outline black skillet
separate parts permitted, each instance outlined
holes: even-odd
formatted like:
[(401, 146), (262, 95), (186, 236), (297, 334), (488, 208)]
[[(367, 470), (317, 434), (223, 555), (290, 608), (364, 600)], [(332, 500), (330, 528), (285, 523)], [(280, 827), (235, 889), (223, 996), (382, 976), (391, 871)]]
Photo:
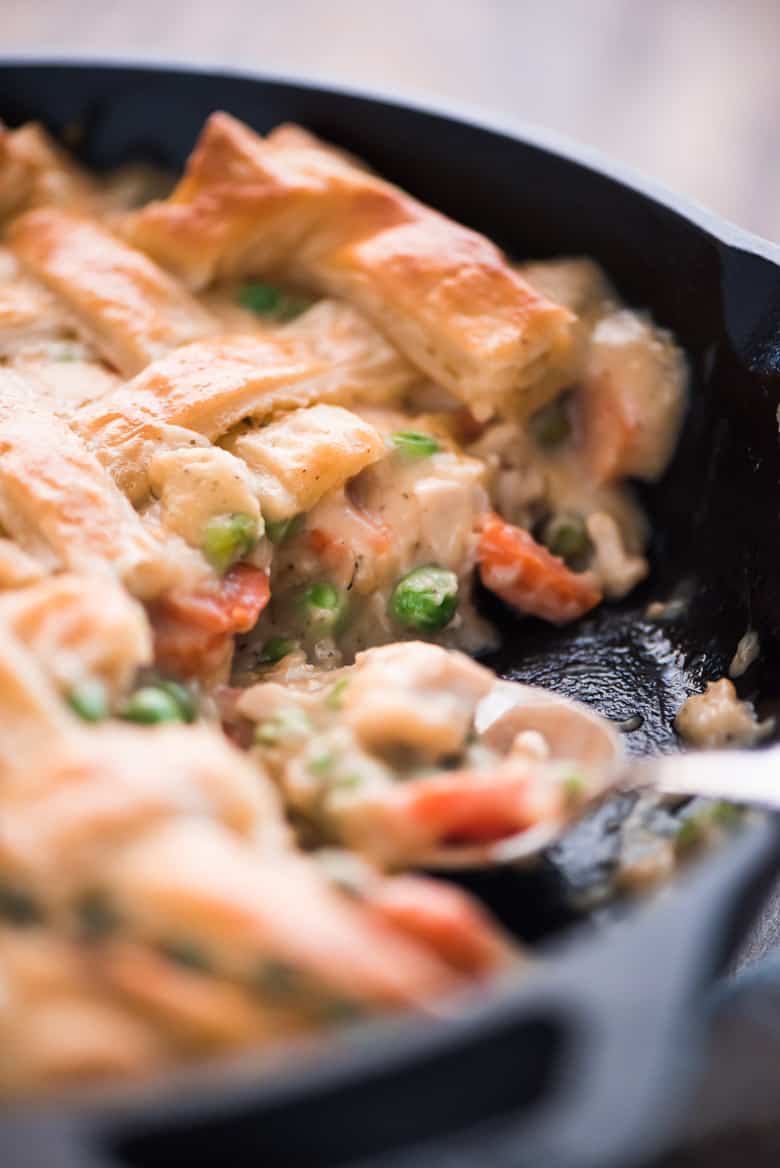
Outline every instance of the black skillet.
[[(166, 69), (106, 65), (9, 62), (0, 65), (0, 115), (12, 125), (34, 117), (78, 140), (86, 161), (101, 168), (139, 157), (180, 168), (207, 114), (225, 108), (262, 131), (283, 120), (297, 120), (368, 159), (377, 169), (435, 206), (486, 233), (517, 257), (587, 253), (601, 260), (629, 303), (647, 307), (675, 333), (691, 357), (694, 397), (674, 466), (644, 498), (654, 523), (653, 577), (639, 595), (559, 632), (498, 612), (505, 646), (492, 663), (506, 674), (578, 696), (618, 720), (639, 713), (644, 721), (629, 743), (637, 751), (674, 748), (671, 719), (683, 696), (723, 671), (748, 625), (760, 632), (762, 659), (743, 679), (743, 692), (768, 710), (780, 695), (780, 447), (776, 414), (780, 392), (780, 252), (578, 151), (389, 102), (294, 83)], [(592, 925), (561, 933), (554, 962), (518, 984), (496, 989), (448, 1025), (382, 1024), (273, 1061), (256, 1055), (177, 1073), (163, 1082), (83, 1095), (5, 1113), (0, 1126), (0, 1163), (6, 1168), (105, 1168), (142, 1165), (323, 1166), (342, 1164), (564, 1168), (630, 1168), (666, 1145), (684, 1106), (701, 1018), (697, 1001), (734, 950), (780, 857), (780, 832), (772, 818), (747, 829), (654, 903), (641, 906), (618, 928), (600, 932)], [(609, 821), (549, 858), (538, 873), (500, 872), (476, 880), (480, 892), (520, 935), (548, 941), (570, 918), (555, 875), (603, 859)], [(648, 599), (668, 599), (683, 585), (692, 597), (684, 620), (653, 626), (642, 617)]]

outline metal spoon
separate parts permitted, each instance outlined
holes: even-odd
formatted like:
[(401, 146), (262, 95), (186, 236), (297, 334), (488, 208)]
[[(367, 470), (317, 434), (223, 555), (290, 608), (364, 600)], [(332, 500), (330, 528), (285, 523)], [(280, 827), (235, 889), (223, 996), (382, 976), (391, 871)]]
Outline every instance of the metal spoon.
[[(583, 704), (543, 690), (513, 682), (499, 681), (479, 705), (474, 723), (482, 741), (501, 751), (507, 750), (518, 733), (535, 730), (543, 736), (552, 757), (583, 763), (586, 774), (590, 776), (582, 811), (617, 790), (651, 790), (659, 793), (716, 799), (780, 811), (780, 746), (760, 750), (703, 751), (628, 760), (620, 735), (610, 723)], [(555, 842), (573, 821), (569, 818), (556, 818), (495, 842), (471, 846), (442, 847), (426, 857), (424, 867), (455, 870), (528, 861)]]

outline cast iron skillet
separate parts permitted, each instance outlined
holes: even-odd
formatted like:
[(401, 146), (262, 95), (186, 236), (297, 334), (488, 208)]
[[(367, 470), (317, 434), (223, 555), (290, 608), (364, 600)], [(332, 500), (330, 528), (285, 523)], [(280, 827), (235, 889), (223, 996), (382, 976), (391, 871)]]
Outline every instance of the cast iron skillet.
[[(569, 692), (617, 719), (639, 712), (644, 722), (629, 743), (637, 751), (674, 748), (671, 719), (683, 696), (722, 673), (748, 624), (760, 633), (763, 659), (745, 678), (744, 692), (769, 708), (780, 693), (780, 556), (780, 452), (776, 414), (780, 392), (780, 252), (584, 155), (419, 109), (296, 83), (168, 69), (85, 64), (0, 63), (0, 115), (12, 125), (35, 117), (57, 131), (80, 127), (82, 155), (94, 166), (109, 167), (137, 156), (180, 168), (207, 114), (223, 107), (262, 131), (291, 118), (356, 152), (419, 197), (489, 235), (517, 257), (588, 253), (603, 262), (629, 303), (649, 307), (658, 321), (674, 330), (692, 360), (693, 401), (678, 454), (663, 482), (645, 495), (654, 524), (653, 577), (639, 595), (560, 632), (498, 612), (505, 645), (492, 663), (508, 675)], [(748, 829), (654, 903), (639, 908), (621, 927), (596, 936), (593, 924), (566, 933), (549, 968), (488, 994), (447, 1027), (404, 1021), (382, 1024), (274, 1060), (255, 1055), (177, 1073), (165, 1081), (79, 1096), (5, 1114), (0, 1131), (3, 1164), (94, 1168), (170, 1165), (328, 1166), (351, 1161), (375, 1165), (543, 1165), (547, 1168), (628, 1168), (664, 1146), (683, 1105), (698, 1019), (697, 998), (731, 954), (780, 856), (780, 832), (772, 819)], [(609, 835), (607, 822), (543, 864), (547, 877), (507, 870), (475, 882), (492, 907), (523, 936), (548, 939), (569, 919), (549, 873), (584, 865)], [(683, 584), (694, 597), (684, 620), (661, 627), (641, 617), (649, 598), (668, 598)]]

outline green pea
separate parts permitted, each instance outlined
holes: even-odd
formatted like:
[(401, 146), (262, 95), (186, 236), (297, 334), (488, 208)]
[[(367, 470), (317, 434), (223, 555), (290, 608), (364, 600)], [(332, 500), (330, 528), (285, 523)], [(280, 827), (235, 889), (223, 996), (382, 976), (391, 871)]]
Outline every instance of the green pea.
[(223, 573), (249, 553), (257, 541), (260, 531), (258, 521), (254, 516), (244, 513), (232, 513), (213, 516), (206, 525), (202, 549), (207, 559), (218, 572)]
[(156, 686), (174, 700), (178, 706), (183, 719), (187, 723), (193, 723), (197, 717), (197, 706), (195, 697), (188, 687), (173, 680), (163, 679), (156, 682)]
[(0, 883), (0, 918), (4, 918), (17, 927), (27, 927), (40, 923), (43, 919), (44, 914), (34, 897), (23, 889), (12, 884)]
[(303, 297), (287, 293), (275, 285), (261, 282), (250, 282), (243, 285), (238, 294), (238, 303), (258, 315), (284, 321), (292, 320), (306, 310), (310, 305), (311, 301)]
[(548, 521), (543, 530), (542, 541), (553, 554), (563, 559), (569, 567), (578, 569), (583, 567), (592, 553), (593, 547), (584, 520), (580, 516), (573, 514), (559, 514)]
[(276, 314), (283, 300), (283, 293), (279, 288), (271, 284), (259, 282), (248, 282), (242, 286), (238, 293), (238, 303), (260, 316), (272, 316)]
[(266, 521), (265, 526), (265, 533), (271, 542), (278, 545), (297, 534), (303, 526), (305, 521), (305, 515), (301, 513), (287, 519), (274, 521), (270, 520)]
[(392, 435), (392, 441), (396, 448), (406, 459), (418, 459), (428, 457), (440, 451), (441, 447), (438, 441), (432, 436), (425, 433), (413, 431), (398, 431)]
[(280, 637), (274, 637), (265, 642), (258, 660), (258, 664), (273, 664), (281, 660), (295, 649), (296, 643), (290, 640)]
[(302, 606), (307, 626), (311, 631), (320, 636), (330, 634), (342, 627), (347, 614), (348, 602), (346, 594), (328, 582), (316, 582), (305, 588), (302, 599)]
[(568, 394), (564, 394), (532, 415), (529, 422), (531, 433), (538, 444), (548, 450), (557, 448), (570, 437), (572, 428), (569, 407), (569, 399)]
[(427, 632), (435, 632), (444, 628), (452, 619), (458, 604), (458, 582), (455, 573), (434, 564), (414, 568), (397, 583), (390, 600), (390, 611), (395, 620), (405, 628)]
[(106, 690), (104, 684), (97, 679), (87, 679), (75, 685), (68, 693), (66, 700), (73, 711), (85, 721), (95, 723), (102, 721), (108, 716), (109, 711)]
[(183, 722), (187, 720), (176, 698), (159, 686), (149, 685), (140, 688), (130, 695), (122, 712), (122, 717), (129, 721), (144, 724), (153, 724), (171, 722)]

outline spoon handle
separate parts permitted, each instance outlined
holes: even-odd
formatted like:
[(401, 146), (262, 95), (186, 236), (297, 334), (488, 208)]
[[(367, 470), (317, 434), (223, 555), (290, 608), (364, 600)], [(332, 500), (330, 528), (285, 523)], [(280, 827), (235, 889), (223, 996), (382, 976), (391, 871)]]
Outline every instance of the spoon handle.
[(650, 787), (663, 793), (723, 799), (739, 803), (780, 810), (780, 745), (761, 751), (716, 751), (664, 756), (636, 762), (627, 774), (627, 785), (634, 787)]

